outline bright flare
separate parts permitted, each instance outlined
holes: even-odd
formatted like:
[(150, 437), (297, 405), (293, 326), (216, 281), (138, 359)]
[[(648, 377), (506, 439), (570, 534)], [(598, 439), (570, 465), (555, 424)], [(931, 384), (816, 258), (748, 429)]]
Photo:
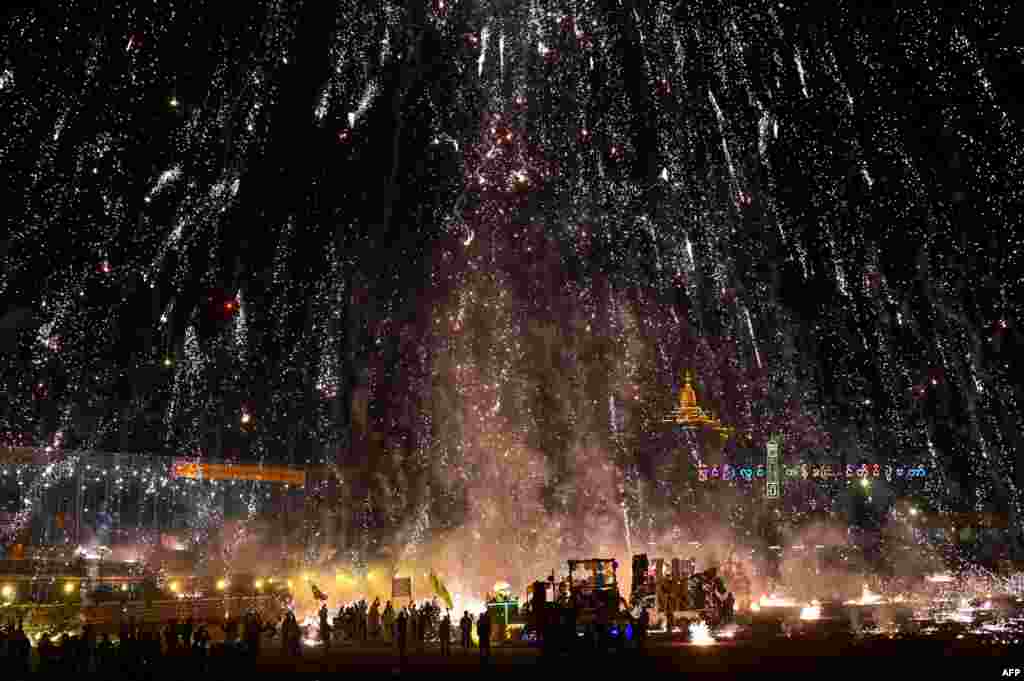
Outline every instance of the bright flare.
[(801, 608), (800, 619), (804, 621), (815, 621), (821, 618), (821, 606), (816, 602), (812, 602), (810, 605)]
[(760, 606), (756, 609), (777, 607), (786, 608), (791, 608), (800, 607), (794, 599), (776, 596), (775, 593), (771, 595), (763, 595), (755, 605), (759, 605)]
[(708, 626), (704, 621), (689, 624), (690, 641), (693, 645), (704, 646), (714, 645), (716, 642)]
[(866, 584), (862, 587), (862, 594), (860, 599), (846, 601), (845, 605), (873, 605), (881, 603), (883, 599), (880, 595), (872, 593)]
[(926, 577), (926, 581), (933, 583), (950, 583), (954, 581), (953, 577), (947, 574), (936, 574), (934, 575), (930, 575)]

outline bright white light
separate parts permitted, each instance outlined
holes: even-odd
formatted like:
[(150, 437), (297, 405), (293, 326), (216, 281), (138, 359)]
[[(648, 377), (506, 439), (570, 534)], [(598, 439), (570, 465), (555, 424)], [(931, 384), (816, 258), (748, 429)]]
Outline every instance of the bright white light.
[(693, 645), (702, 646), (710, 646), (715, 644), (716, 642), (710, 631), (709, 627), (705, 622), (701, 621), (689, 625), (690, 640)]
[(800, 619), (804, 621), (815, 621), (821, 618), (821, 609), (820, 605), (813, 601), (811, 604), (802, 608), (800, 615)]
[[(784, 597), (780, 597), (773, 594), (771, 595), (762, 595), (758, 602), (751, 605), (753, 610), (758, 611), (762, 608), (771, 608), (775, 607), (790, 608), (798, 607), (798, 603), (793, 599)], [(759, 606), (756, 609), (752, 606)]]
[(947, 574), (936, 574), (926, 576), (926, 581), (933, 583), (950, 583), (954, 581), (953, 577)]
[(860, 599), (846, 601), (845, 605), (872, 605), (882, 603), (883, 599), (880, 595), (872, 593), (866, 584), (862, 588), (862, 594)]

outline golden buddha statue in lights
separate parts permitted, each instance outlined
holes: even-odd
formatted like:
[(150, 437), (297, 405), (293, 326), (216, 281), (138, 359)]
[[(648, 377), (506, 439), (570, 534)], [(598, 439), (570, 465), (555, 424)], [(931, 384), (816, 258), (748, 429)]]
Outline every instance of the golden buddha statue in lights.
[(724, 425), (710, 413), (706, 412), (698, 405), (695, 391), (692, 385), (693, 380), (691, 372), (685, 371), (683, 379), (684, 385), (680, 391), (678, 407), (662, 420), (666, 423), (672, 423), (690, 429), (704, 429), (716, 432), (722, 437), (723, 441), (728, 439), (733, 434), (734, 429)]

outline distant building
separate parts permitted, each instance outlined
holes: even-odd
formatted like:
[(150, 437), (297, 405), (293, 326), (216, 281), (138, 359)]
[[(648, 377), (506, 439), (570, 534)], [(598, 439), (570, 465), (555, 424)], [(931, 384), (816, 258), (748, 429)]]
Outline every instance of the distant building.
[(174, 551), (190, 543), (196, 528), (212, 527), (248, 516), (252, 512), (278, 523), (303, 508), (306, 478), (315, 472), (306, 467), (265, 466), (218, 461), (166, 457), (148, 454), (69, 451), (47, 451), (41, 448), (9, 447), (0, 449), (0, 545), (19, 545), (31, 555), (35, 549), (61, 546), (106, 547), (115, 551), (119, 545), (157, 544)]

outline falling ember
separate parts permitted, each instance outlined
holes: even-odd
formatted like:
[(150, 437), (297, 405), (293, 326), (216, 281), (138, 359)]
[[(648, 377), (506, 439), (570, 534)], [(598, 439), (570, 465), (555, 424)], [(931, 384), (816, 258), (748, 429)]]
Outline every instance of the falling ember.
[(716, 642), (708, 626), (704, 621), (689, 624), (690, 641), (692, 645), (703, 646), (710, 646), (715, 644)]

